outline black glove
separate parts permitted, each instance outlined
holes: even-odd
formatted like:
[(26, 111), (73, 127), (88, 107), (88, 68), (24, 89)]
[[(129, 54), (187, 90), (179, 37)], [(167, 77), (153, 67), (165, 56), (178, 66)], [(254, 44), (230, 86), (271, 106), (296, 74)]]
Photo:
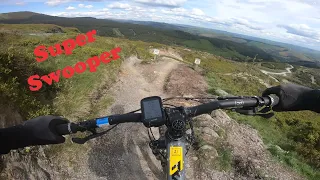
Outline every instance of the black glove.
[(319, 103), (320, 97), (320, 91), (299, 85), (293, 84), (285, 84), (283, 85), (277, 86), (266, 89), (263, 93), (263, 97), (271, 94), (275, 94), (280, 97), (279, 104), (275, 106), (274, 106), (273, 110), (278, 111), (290, 111), (309, 110), (318, 111), (320, 108), (319, 109), (320, 101)]
[(58, 116), (42, 116), (26, 121), (22, 124), (15, 126), (7, 128), (0, 129), (0, 154), (7, 154), (10, 150), (24, 147), (34, 145), (39, 145), (56, 144), (63, 143), (66, 139), (62, 136), (57, 134), (55, 129), (56, 125), (68, 123), (68, 121)]
[(64, 143), (66, 139), (62, 136), (57, 134), (56, 130), (55, 129), (57, 125), (61, 124), (65, 124), (69, 122), (65, 119), (61, 117), (57, 116), (53, 116), (49, 115), (50, 116), (42, 116), (26, 121), (22, 124), (22, 129), (28, 133), (28, 137), (27, 139), (28, 145), (38, 145), (55, 144)]

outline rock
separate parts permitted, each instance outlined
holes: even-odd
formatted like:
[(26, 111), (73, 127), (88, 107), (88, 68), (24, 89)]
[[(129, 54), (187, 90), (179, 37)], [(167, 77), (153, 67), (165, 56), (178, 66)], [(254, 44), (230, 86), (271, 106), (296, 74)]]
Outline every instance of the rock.
[(211, 116), (212, 117), (214, 122), (216, 122), (219, 126), (229, 124), (231, 121), (230, 117), (224, 112), (221, 110), (214, 110), (216, 111), (212, 111)]
[(213, 130), (208, 127), (206, 127), (202, 129), (202, 132), (216, 138), (219, 138), (219, 135)]
[(213, 130), (217, 132), (220, 131), (224, 131), (224, 129), (222, 129), (219, 125), (213, 124)]
[(213, 150), (215, 148), (209, 145), (204, 145), (199, 149), (208, 150)]
[(218, 157), (219, 155), (216, 149), (212, 149), (211, 154), (213, 155), (211, 156)]
[(204, 114), (199, 116), (198, 116), (194, 119), (197, 121), (211, 121), (214, 119), (208, 114)]
[(272, 146), (277, 150), (275, 151), (282, 153), (286, 153), (286, 151), (285, 151), (280, 147), (277, 145), (270, 145)]
[(194, 156), (196, 157), (192, 157), (192, 160), (197, 161), (198, 159), (198, 157)]
[(215, 92), (218, 96), (228, 96), (229, 94), (225, 91), (221, 89), (216, 89)]

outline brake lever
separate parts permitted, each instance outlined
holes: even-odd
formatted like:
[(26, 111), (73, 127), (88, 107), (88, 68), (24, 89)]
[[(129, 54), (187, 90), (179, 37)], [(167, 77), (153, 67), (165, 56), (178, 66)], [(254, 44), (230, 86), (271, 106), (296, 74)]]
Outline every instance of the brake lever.
[(234, 109), (236, 112), (244, 115), (256, 115), (258, 111), (258, 108), (254, 107), (255, 108), (240, 108)]
[(260, 110), (256, 107), (251, 107), (253, 108), (246, 108), (232, 109), (238, 113), (245, 115), (256, 116), (260, 116), (268, 119), (274, 116), (274, 112), (270, 112), (271, 110), (271, 108), (269, 107), (264, 107), (264, 108)]
[(92, 132), (92, 134), (83, 138), (72, 138), (72, 141), (75, 143), (79, 144), (83, 144), (90, 140), (101, 136), (106, 134), (107, 133), (111, 130), (115, 128), (118, 124), (116, 124), (116, 125), (112, 127), (105, 131), (98, 133), (97, 134), (96, 129), (92, 129), (88, 131)]

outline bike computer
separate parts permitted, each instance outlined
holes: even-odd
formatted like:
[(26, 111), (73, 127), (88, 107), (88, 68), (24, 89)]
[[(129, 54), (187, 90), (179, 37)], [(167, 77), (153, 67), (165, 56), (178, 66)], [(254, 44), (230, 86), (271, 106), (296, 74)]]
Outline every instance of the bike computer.
[(141, 101), (142, 121), (146, 127), (158, 127), (165, 124), (165, 118), (163, 109), (162, 104), (162, 100), (160, 97), (156, 96), (151, 96), (153, 97), (148, 97), (141, 100)]

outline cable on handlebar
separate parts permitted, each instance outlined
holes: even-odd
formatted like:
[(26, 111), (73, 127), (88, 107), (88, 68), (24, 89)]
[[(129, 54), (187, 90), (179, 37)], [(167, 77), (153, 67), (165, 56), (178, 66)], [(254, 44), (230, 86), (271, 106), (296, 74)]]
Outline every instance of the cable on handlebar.
[(84, 138), (72, 138), (72, 141), (78, 144), (83, 144), (89, 140), (90, 140), (97, 137), (101, 136), (107, 133), (119, 125), (120, 124), (117, 124), (113, 126), (107, 130), (100, 133), (92, 134)]

